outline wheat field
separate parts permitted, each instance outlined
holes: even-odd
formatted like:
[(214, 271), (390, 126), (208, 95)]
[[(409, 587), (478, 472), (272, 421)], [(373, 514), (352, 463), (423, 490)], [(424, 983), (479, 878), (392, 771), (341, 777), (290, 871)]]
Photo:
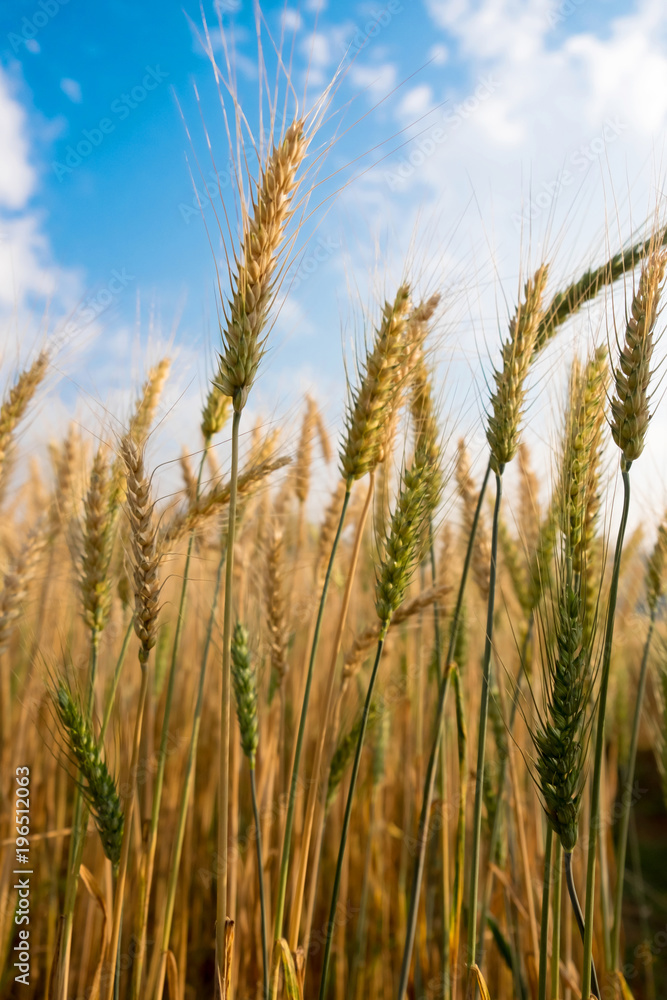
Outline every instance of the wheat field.
[[(634, 507), (633, 471), (651, 449), (652, 417), (660, 405), (667, 232), (658, 218), (569, 281), (559, 280), (558, 260), (520, 261), (523, 277), (495, 340), (474, 448), (447, 408), (447, 376), (433, 358), (448, 319), (445, 292), (410, 265), (361, 321), (364, 334), (334, 432), (314, 394), (290, 418), (252, 422), (244, 411), (269, 357), (275, 316), (290, 297), (289, 264), (317, 180), (334, 83), (310, 106), (290, 97), (270, 103), (269, 138), (254, 145), (230, 83), (230, 145), (239, 148), (235, 197), (238, 224), (221, 222), (226, 268), (210, 270), (219, 300), (216, 362), (200, 404), (200, 435), (190, 446), (157, 459), (154, 440), (171, 358), (150, 367), (129, 412), (110, 414), (102, 432), (73, 423), (63, 440), (48, 442), (48, 460), (26, 461), (22, 434), (59, 361), (49, 337), (6, 378), (0, 409), (1, 582), (0, 587), (0, 998), (273, 998), (459, 1000), (656, 999), (667, 995), (665, 849), (667, 794), (667, 635), (664, 624), (667, 528)], [(567, 330), (567, 377), (549, 415), (549, 480), (522, 436), (531, 399), (547, 380), (539, 359)], [(590, 307), (605, 317), (590, 343)], [(624, 296), (625, 310), (603, 309), (612, 294)], [(175, 489), (165, 486), (166, 467), (180, 475)]]

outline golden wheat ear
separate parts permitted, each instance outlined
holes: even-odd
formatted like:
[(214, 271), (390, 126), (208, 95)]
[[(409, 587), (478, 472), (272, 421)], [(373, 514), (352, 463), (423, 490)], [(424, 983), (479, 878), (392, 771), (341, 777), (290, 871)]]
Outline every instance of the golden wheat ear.
[(29, 367), (20, 372), (14, 384), (8, 389), (0, 406), (0, 497), (4, 493), (6, 476), (9, 470), (9, 454), (17, 426), (24, 417), (40, 385), (45, 379), (49, 365), (49, 354), (43, 350)]
[(614, 392), (611, 402), (611, 428), (613, 439), (621, 450), (624, 464), (626, 468), (641, 455), (644, 448), (646, 434), (651, 416), (650, 407), (649, 386), (652, 374), (651, 365), (654, 348), (654, 333), (658, 315), (658, 309), (663, 290), (667, 263), (667, 249), (659, 249), (650, 255), (643, 264), (637, 287), (632, 300), (619, 360), (614, 372)]
[(141, 645), (139, 656), (142, 663), (147, 662), (150, 651), (156, 643), (160, 588), (158, 572), (160, 559), (150, 482), (144, 468), (143, 452), (129, 435), (121, 443), (121, 455), (123, 460), (127, 484), (127, 507), (131, 530), (131, 542), (133, 558), (133, 576), (135, 599), (134, 628)]
[(275, 296), (274, 277), (285, 242), (287, 226), (292, 214), (292, 203), (298, 187), (297, 173), (308, 148), (303, 119), (292, 122), (283, 138), (262, 166), (260, 178), (251, 207), (245, 220), (242, 241), (236, 257), (236, 272), (233, 278), (230, 300), (222, 302), (223, 322), (221, 326), (222, 349), (214, 385), (224, 396), (229, 397), (235, 410), (240, 413), (244, 408), (264, 351), (265, 331), (270, 306)]

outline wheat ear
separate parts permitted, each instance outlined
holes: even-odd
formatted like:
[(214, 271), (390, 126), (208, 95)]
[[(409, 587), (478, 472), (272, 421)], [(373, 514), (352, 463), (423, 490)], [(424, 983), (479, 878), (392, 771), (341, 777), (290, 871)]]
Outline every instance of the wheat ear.
[(515, 456), (519, 441), (518, 437), (525, 394), (525, 381), (532, 360), (542, 312), (542, 301), (548, 273), (546, 266), (541, 266), (525, 284), (524, 301), (520, 303), (510, 325), (509, 334), (502, 347), (502, 368), (494, 372), (495, 390), (491, 398), (491, 410), (487, 424), (487, 437), (491, 454), (492, 470), (501, 473), (503, 468)]
[(550, 341), (561, 326), (584, 305), (594, 299), (602, 289), (614, 283), (632, 271), (642, 259), (653, 252), (667, 241), (667, 229), (662, 232), (656, 232), (645, 239), (614, 255), (600, 267), (588, 270), (569, 286), (555, 295), (545, 310), (540, 326), (536, 344), (536, 351), (542, 350)]
[(95, 633), (101, 632), (105, 627), (111, 609), (111, 583), (109, 577), (109, 566), (112, 554), (114, 522), (111, 507), (111, 497), (112, 481), (105, 449), (101, 446), (96, 453), (91, 472), (89, 486), (84, 505), (84, 533), (81, 560), (81, 578), (80, 582), (84, 617), (88, 628)]
[(650, 418), (648, 389), (651, 376), (651, 363), (654, 346), (653, 334), (658, 315), (658, 307), (663, 288), (667, 258), (667, 250), (660, 250), (648, 257), (642, 268), (637, 288), (631, 303), (631, 314), (626, 324), (624, 345), (621, 347), (619, 361), (614, 373), (614, 392), (611, 403), (611, 431), (615, 442), (621, 450), (626, 467), (641, 455)]
[(292, 214), (292, 201), (297, 188), (297, 173), (309, 145), (301, 119), (292, 122), (278, 146), (273, 149), (264, 166), (254, 196), (252, 206), (245, 219), (243, 238), (236, 262), (236, 273), (233, 278), (233, 293), (229, 303), (223, 303), (224, 323), (221, 327), (222, 345), (218, 371), (213, 383), (223, 394), (231, 399), (235, 411), (240, 413), (244, 407), (264, 350), (266, 324), (274, 290), (273, 278), (285, 238), (286, 227)]
[(75, 700), (68, 685), (61, 680), (54, 695), (54, 703), (57, 715), (63, 728), (69, 751), (76, 765), (83, 783), (83, 795), (93, 815), (104, 851), (115, 869), (119, 865), (124, 827), (124, 816), (115, 780), (109, 771), (94, 735), (80, 705)]
[(31, 365), (19, 374), (13, 386), (7, 391), (0, 407), (0, 493), (4, 491), (4, 482), (6, 475), (9, 452), (17, 426), (24, 416), (38, 388), (45, 378), (49, 363), (49, 357), (46, 351), (42, 351)]
[(385, 441), (386, 425), (393, 410), (396, 391), (400, 383), (405, 355), (405, 332), (410, 307), (409, 288), (403, 284), (399, 289), (393, 302), (384, 304), (382, 320), (372, 347), (367, 353), (357, 388), (351, 388), (346, 415), (346, 434), (341, 450), (341, 470), (348, 487), (355, 481), (374, 469), (383, 456), (383, 445)]

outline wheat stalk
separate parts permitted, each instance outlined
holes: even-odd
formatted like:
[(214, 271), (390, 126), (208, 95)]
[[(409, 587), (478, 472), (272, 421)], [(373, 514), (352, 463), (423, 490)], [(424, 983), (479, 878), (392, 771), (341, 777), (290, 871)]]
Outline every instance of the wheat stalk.
[(611, 425), (612, 437), (620, 450), (623, 485), (623, 508), (616, 543), (606, 618), (606, 627), (602, 661), (591, 795), (590, 829), (586, 886), (585, 928), (582, 988), (585, 996), (589, 989), (592, 966), (593, 917), (597, 836), (599, 819), (602, 760), (604, 745), (604, 726), (613, 640), (617, 595), (623, 545), (630, 503), (630, 467), (643, 451), (650, 416), (649, 391), (652, 373), (650, 368), (654, 345), (653, 336), (667, 263), (667, 251), (658, 248), (645, 259), (637, 286), (633, 295), (618, 363), (614, 371), (614, 393), (611, 400)]
[[(151, 650), (156, 644), (160, 594), (159, 571), (160, 560), (150, 479), (145, 471), (143, 450), (129, 433), (121, 440), (120, 451), (126, 476), (126, 506), (130, 523), (135, 597), (134, 628), (140, 643), (138, 657), (141, 670), (141, 684), (136, 710), (130, 767), (130, 781), (131, 789), (127, 811), (127, 828), (131, 829), (135, 801), (134, 786), (136, 782), (148, 684), (147, 665)], [(123, 906), (130, 849), (130, 839), (126, 832), (119, 863), (109, 948), (109, 961), (114, 963), (120, 943)], [(149, 842), (147, 854), (147, 895), (150, 895), (153, 859)], [(105, 1000), (111, 1000), (114, 990), (115, 976), (109, 972)], [(140, 935), (140, 947), (143, 947), (144, 927)], [(155, 794), (159, 800), (160, 792), (156, 787)]]
[(433, 462), (433, 456), (417, 450), (411, 467), (405, 469), (387, 535), (379, 546), (379, 564), (376, 575), (375, 607), (380, 626), (376, 656), (367, 691), (356, 747), (339, 846), (337, 864), (334, 879), (319, 993), (320, 1000), (325, 1000), (328, 972), (342, 870), (354, 796), (367, 724), (370, 717), (373, 695), (384, 643), (392, 616), (402, 604), (415, 568), (423, 557), (429, 542), (428, 528), (439, 499), (438, 485), (441, 481), (440, 454)]
[(242, 748), (250, 766), (251, 786), (260, 895), (262, 951), (263, 961), (263, 981), (264, 995), (268, 1000), (269, 986), (269, 967), (266, 907), (264, 895), (264, 882), (261, 829), (257, 798), (255, 774), (255, 763), (259, 739), (257, 706), (258, 700), (255, 670), (248, 647), (248, 635), (241, 623), (237, 621), (232, 642), (232, 676)]

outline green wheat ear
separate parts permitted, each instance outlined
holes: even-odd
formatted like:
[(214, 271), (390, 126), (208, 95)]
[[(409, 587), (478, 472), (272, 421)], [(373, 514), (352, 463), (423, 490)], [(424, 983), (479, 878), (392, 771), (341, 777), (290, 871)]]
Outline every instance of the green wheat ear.
[(250, 763), (250, 767), (254, 769), (258, 744), (258, 731), (256, 674), (249, 650), (247, 631), (241, 623), (237, 622), (233, 633), (231, 649), (231, 669), (237, 715), (241, 736), (241, 743), (243, 751)]
[(104, 851), (114, 867), (119, 864), (124, 827), (124, 816), (115, 780), (109, 771), (93, 734), (68, 686), (61, 679), (53, 696), (56, 712), (64, 731), (69, 750), (76, 764), (82, 780), (82, 792), (94, 817)]
[(579, 807), (583, 788), (586, 738), (588, 727), (587, 711), (591, 686), (590, 651), (582, 642), (584, 605), (581, 594), (574, 589), (568, 575), (567, 564), (564, 560), (558, 587), (555, 629), (556, 649), (546, 653), (545, 713), (532, 737), (537, 753), (537, 773), (545, 811), (553, 829), (566, 851), (572, 852), (577, 840)]

